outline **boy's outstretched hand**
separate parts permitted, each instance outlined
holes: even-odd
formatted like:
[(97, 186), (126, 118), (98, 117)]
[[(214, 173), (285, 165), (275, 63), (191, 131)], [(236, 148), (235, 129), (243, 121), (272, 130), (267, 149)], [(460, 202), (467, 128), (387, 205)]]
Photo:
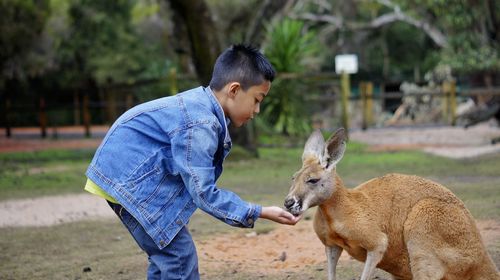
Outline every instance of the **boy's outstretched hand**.
[(302, 217), (302, 215), (298, 216), (295, 216), (279, 207), (275, 206), (271, 206), (269, 207), (262, 207), (262, 211), (260, 217), (263, 218), (271, 220), (278, 223), (290, 225), (295, 225)]

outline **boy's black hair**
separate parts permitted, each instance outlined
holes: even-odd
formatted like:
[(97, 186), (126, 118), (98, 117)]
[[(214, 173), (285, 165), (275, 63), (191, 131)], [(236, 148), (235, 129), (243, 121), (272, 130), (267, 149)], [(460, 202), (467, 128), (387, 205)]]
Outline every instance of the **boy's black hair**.
[(275, 76), (275, 70), (265, 56), (255, 48), (249, 45), (237, 44), (226, 49), (217, 59), (214, 66), (212, 77), (209, 86), (216, 91), (220, 90), (227, 84), (231, 82), (239, 82), (243, 90), (247, 90), (249, 87), (261, 84), (266, 80), (272, 82)]

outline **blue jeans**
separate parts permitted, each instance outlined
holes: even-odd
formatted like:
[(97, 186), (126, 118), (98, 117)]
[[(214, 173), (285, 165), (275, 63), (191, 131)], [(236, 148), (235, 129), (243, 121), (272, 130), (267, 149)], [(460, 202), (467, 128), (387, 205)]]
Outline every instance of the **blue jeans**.
[(108, 203), (134, 238), (141, 249), (147, 253), (149, 262), (147, 274), (147, 279), (160, 279), (164, 280), (168, 279), (199, 280), (198, 263), (196, 249), (191, 236), (185, 225), (167, 247), (160, 250), (151, 237), (145, 231), (136, 219), (125, 209), (121, 205), (108, 202)]

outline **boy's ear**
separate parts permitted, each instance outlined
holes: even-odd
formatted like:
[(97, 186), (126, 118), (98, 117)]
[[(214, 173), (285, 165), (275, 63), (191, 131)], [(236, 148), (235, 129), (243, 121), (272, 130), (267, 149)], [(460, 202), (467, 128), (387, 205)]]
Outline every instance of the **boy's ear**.
[(240, 83), (236, 82), (230, 82), (228, 86), (228, 96), (232, 98), (234, 98), (239, 90), (241, 89), (241, 87)]

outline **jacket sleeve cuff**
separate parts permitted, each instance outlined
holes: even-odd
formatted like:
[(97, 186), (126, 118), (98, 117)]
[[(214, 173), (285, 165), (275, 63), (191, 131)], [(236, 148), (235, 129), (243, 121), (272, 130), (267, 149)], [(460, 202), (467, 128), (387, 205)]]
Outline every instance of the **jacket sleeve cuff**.
[(247, 220), (245, 222), (244, 226), (246, 227), (253, 228), (254, 226), (255, 221), (260, 217), (262, 210), (262, 205), (252, 204), (251, 210), (249, 212)]

